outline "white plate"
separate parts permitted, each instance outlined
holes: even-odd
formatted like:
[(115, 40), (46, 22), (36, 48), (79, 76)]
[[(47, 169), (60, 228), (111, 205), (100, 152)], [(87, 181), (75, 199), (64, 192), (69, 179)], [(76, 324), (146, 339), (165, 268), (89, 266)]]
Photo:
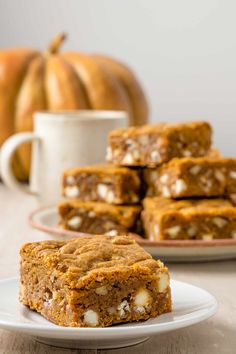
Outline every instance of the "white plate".
[(47, 320), (37, 313), (30, 310), (18, 302), (18, 291), (19, 287), (17, 278), (11, 278), (0, 281), (0, 292), (1, 296), (0, 311), (0, 328), (15, 331), (33, 336), (39, 341), (44, 343), (62, 347), (85, 348), (117, 348), (137, 344), (146, 340), (152, 335), (170, 331), (189, 326), (195, 324), (204, 320), (215, 314), (217, 307), (216, 299), (210, 294), (204, 290), (186, 283), (172, 280), (171, 285), (173, 304), (173, 312), (162, 315), (151, 320), (114, 326), (105, 328), (80, 328), (62, 327), (55, 325)]
[[(136, 234), (138, 243), (141, 245), (156, 258), (160, 258), (164, 261), (198, 262), (205, 261), (223, 260), (236, 258), (236, 239), (222, 239), (209, 241), (199, 240), (183, 240), (151, 241), (143, 239)], [(64, 230), (58, 227), (59, 218), (57, 210), (55, 207), (46, 207), (37, 210), (32, 213), (29, 218), (29, 222), (32, 227), (49, 234), (58, 239), (68, 239), (85, 235), (82, 233), (72, 231)]]

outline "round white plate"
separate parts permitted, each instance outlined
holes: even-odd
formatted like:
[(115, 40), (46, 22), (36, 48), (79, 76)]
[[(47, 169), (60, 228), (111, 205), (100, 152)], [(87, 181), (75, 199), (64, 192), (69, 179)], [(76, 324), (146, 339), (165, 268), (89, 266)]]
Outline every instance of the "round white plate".
[[(236, 258), (236, 239), (222, 239), (209, 241), (199, 240), (178, 240), (156, 241), (151, 241), (144, 239), (137, 235), (136, 234), (136, 239), (141, 246), (142, 246), (156, 258), (160, 258), (164, 261), (194, 262), (223, 260)], [(44, 207), (33, 212), (29, 217), (29, 223), (34, 228), (47, 233), (58, 239), (68, 239), (85, 235), (79, 232), (64, 230), (58, 227), (59, 217), (56, 207)]]
[(0, 281), (0, 292), (1, 296), (0, 309), (0, 328), (14, 331), (34, 336), (39, 341), (44, 343), (62, 347), (85, 348), (98, 348), (115, 348), (133, 345), (143, 342), (153, 335), (186, 327), (195, 324), (204, 320), (215, 314), (217, 307), (217, 300), (210, 294), (202, 289), (186, 283), (172, 280), (171, 285), (173, 305), (173, 312), (145, 321), (113, 326), (105, 328), (83, 328), (61, 327), (54, 324), (48, 321), (36, 312), (30, 310), (18, 302), (18, 292), (19, 286), (17, 278), (11, 278)]

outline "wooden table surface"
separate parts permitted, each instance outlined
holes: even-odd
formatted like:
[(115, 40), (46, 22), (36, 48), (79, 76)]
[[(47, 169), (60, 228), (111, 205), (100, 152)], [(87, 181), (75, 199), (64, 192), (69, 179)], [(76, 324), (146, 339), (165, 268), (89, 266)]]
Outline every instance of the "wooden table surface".
[[(112, 350), (71, 350), (51, 347), (37, 343), (30, 337), (17, 334), (6, 331), (0, 330), (0, 353), (9, 354), (17, 353), (22, 354), (44, 354), (75, 353), (92, 354), (96, 353), (103, 354), (150, 354), (154, 353), (167, 354), (236, 354), (236, 259), (235, 261), (207, 262), (199, 264), (168, 264), (172, 278), (190, 283), (204, 288), (213, 294), (217, 299), (219, 303), (219, 308), (218, 312), (215, 316), (208, 320), (199, 324), (180, 330), (156, 336), (143, 344), (127, 348)], [(36, 202), (32, 197), (26, 196), (19, 193), (10, 191), (0, 183), (0, 218), (1, 222), (0, 231), (0, 278), (18, 275), (18, 250), (23, 243), (44, 239), (44, 234), (31, 230), (27, 224), (27, 217), (30, 211), (36, 207)]]

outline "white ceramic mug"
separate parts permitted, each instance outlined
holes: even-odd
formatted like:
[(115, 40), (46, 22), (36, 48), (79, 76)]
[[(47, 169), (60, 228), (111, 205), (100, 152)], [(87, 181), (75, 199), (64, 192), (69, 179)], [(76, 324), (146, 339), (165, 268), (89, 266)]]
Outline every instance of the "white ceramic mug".
[[(20, 190), (27, 193), (34, 194), (38, 200), (39, 204), (50, 204), (58, 202), (60, 198), (60, 189), (61, 177), (64, 170), (72, 167), (90, 165), (104, 162), (107, 142), (107, 135), (112, 130), (118, 128), (126, 127), (128, 123), (128, 117), (126, 113), (122, 111), (97, 111), (88, 110), (84, 111), (60, 112), (38, 112), (34, 114), (34, 132), (19, 133), (12, 136), (2, 145), (1, 152), (0, 167), (2, 179), (10, 188)], [(11, 160), (16, 149), (25, 142), (33, 142), (30, 181), (29, 185), (25, 186), (18, 182), (14, 176), (11, 165)]]

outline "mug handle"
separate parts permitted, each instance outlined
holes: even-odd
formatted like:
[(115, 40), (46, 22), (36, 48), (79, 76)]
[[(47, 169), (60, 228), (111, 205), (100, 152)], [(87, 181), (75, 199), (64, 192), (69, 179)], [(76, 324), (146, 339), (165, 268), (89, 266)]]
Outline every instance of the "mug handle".
[(12, 189), (18, 190), (25, 193), (33, 195), (37, 195), (37, 192), (32, 190), (30, 185), (25, 185), (18, 182), (13, 173), (11, 164), (14, 153), (18, 147), (24, 143), (29, 142), (36, 141), (40, 142), (40, 139), (35, 133), (31, 132), (24, 132), (15, 134), (9, 138), (5, 141), (1, 148), (0, 155), (0, 171), (2, 179), (7, 186)]

